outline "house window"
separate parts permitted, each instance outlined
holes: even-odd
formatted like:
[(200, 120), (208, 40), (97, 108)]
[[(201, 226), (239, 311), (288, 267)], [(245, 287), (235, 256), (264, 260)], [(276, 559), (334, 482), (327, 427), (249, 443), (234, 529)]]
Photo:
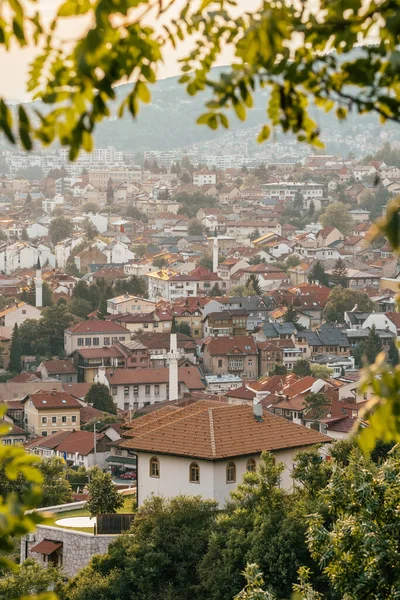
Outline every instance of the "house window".
[(226, 483), (232, 483), (236, 482), (236, 468), (234, 463), (232, 462), (228, 462), (226, 469)]
[(44, 424), (47, 424), (47, 417), (42, 417), (41, 421), (43, 425)]
[(223, 363), (222, 359), (218, 359), (218, 367), (221, 368), (222, 368), (223, 364)]
[(85, 337), (85, 345), (87, 346), (91, 346), (92, 341), (91, 338), (87, 337), (86, 339)]
[(198, 463), (194, 462), (190, 464), (189, 471), (190, 482), (193, 483), (200, 483), (200, 469)]
[(67, 417), (66, 416), (62, 416), (62, 423), (66, 423), (67, 421)]
[(117, 395), (117, 386), (112, 386), (111, 391), (112, 395), (115, 396)]
[(246, 470), (249, 472), (254, 472), (256, 469), (256, 463), (254, 459), (249, 459), (246, 464)]
[(130, 386), (129, 388), (129, 386), (124, 386), (124, 397), (129, 397)]
[(251, 366), (253, 366), (253, 362), (252, 359), (248, 359), (248, 364), (249, 368)]
[(73, 414), (71, 418), (72, 422), (72, 423), (76, 423), (77, 421), (77, 417), (74, 415)]
[(130, 407), (129, 402), (124, 402), (124, 411), (128, 411)]
[(133, 388), (134, 397), (135, 395), (136, 397), (139, 393), (139, 387), (138, 385), (134, 385)]
[(153, 456), (150, 460), (150, 477), (157, 478), (161, 477), (160, 476), (160, 468), (159, 459)]
[(104, 340), (103, 345), (110, 345), (110, 337), (104, 337)]
[(47, 435), (47, 431), (42, 431), (41, 435), (44, 437), (47, 437), (48, 433)]
[(95, 346), (99, 346), (99, 339), (100, 338), (96, 337), (94, 338), (93, 339), (93, 345)]
[(151, 386), (150, 385), (146, 385), (145, 388), (145, 393), (146, 395), (150, 395)]
[(58, 417), (54, 416), (52, 418), (52, 423), (55, 424), (57, 423), (57, 418)]
[(84, 338), (78, 338), (77, 343), (78, 346), (83, 346), (84, 344)]
[(155, 395), (159, 395), (160, 386), (157, 383), (155, 386), (155, 392), (154, 390)]

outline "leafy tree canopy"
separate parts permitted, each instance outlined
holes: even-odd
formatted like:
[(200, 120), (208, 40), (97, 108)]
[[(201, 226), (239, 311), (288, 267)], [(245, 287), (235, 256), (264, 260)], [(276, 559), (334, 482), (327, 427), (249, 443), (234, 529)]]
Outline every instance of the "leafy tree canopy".
[(124, 501), (123, 496), (119, 494), (112, 480), (111, 473), (103, 472), (97, 465), (90, 470), (90, 481), (88, 485), (88, 489), (89, 497), (86, 506), (92, 517), (98, 514), (111, 513), (115, 513), (118, 509), (122, 507)]
[(329, 204), (325, 212), (321, 215), (320, 220), (323, 226), (326, 227), (330, 226), (338, 229), (345, 236), (349, 234), (351, 230), (353, 225), (352, 218), (349, 212), (348, 208), (344, 203), (340, 202), (334, 202)]
[(109, 388), (105, 384), (99, 383), (94, 383), (90, 388), (85, 397), (85, 402), (91, 405), (95, 408), (111, 414), (116, 414), (117, 410), (114, 402), (110, 393)]
[(373, 312), (375, 306), (373, 302), (365, 292), (357, 290), (345, 289), (340, 285), (334, 287), (329, 295), (328, 300), (325, 306), (323, 315), (326, 320), (330, 322), (344, 323), (344, 313), (350, 311), (356, 307), (358, 311), (367, 312)]

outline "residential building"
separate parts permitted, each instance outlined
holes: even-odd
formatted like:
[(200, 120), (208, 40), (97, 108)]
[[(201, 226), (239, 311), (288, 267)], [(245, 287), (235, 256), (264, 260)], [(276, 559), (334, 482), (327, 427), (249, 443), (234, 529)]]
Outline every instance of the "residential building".
[[(118, 368), (114, 369), (100, 370), (95, 380), (104, 383), (109, 387), (115, 403), (120, 410), (138, 409), (169, 399), (169, 368), (137, 369), (124, 369)], [(202, 380), (199, 370), (195, 367), (189, 368), (178, 368), (178, 392), (180, 398), (195, 391), (204, 391), (205, 385)]]
[(350, 353), (351, 345), (347, 336), (345, 329), (337, 326), (326, 323), (321, 326), (318, 330), (313, 331), (307, 330), (299, 332), (296, 336), (297, 340), (305, 340), (305, 343), (308, 344), (312, 356), (323, 353), (328, 353), (335, 354), (339, 356), (348, 356)]
[(172, 328), (173, 317), (169, 312), (160, 310), (155, 310), (157, 311), (146, 313), (127, 314), (115, 315), (112, 321), (125, 327), (132, 333), (136, 333), (144, 331), (151, 331), (163, 333), (164, 332), (170, 332)]
[(103, 265), (107, 264), (107, 255), (94, 245), (88, 249), (85, 249), (75, 255), (74, 258), (77, 269), (82, 273), (86, 273), (90, 271), (90, 265)]
[(218, 375), (205, 375), (204, 379), (205, 379), (207, 388), (207, 392), (215, 394), (219, 394), (228, 392), (229, 390), (236, 389), (242, 386), (242, 379), (238, 375), (230, 374)]
[(107, 312), (112, 315), (121, 314), (145, 314), (154, 312), (156, 306), (156, 302), (128, 294), (123, 294), (123, 295), (116, 297), (107, 300)]
[[(154, 495), (173, 497), (179, 494), (200, 495), (207, 499), (216, 500), (222, 509), (232, 492), (247, 471), (254, 471), (260, 463), (260, 456), (263, 451), (271, 451), (278, 461), (284, 463), (285, 469), (281, 476), (281, 486), (285, 489), (292, 489), (291, 473), (295, 452), (318, 443), (326, 444), (332, 441), (326, 436), (266, 412), (262, 413), (261, 407), (253, 407), (245, 405), (227, 405), (204, 400), (182, 407), (161, 409), (131, 422), (125, 436), (117, 446), (123, 454), (134, 453), (137, 459), (137, 497), (139, 507), (148, 498)], [(111, 446), (111, 462), (116, 450)]]
[(215, 185), (217, 182), (217, 177), (216, 172), (206, 170), (205, 168), (201, 170), (193, 173), (193, 185), (197, 186), (210, 185)]
[(117, 341), (124, 342), (130, 339), (130, 332), (124, 327), (112, 321), (102, 320), (85, 320), (65, 330), (64, 335), (64, 346), (65, 354), (69, 355), (76, 349), (96, 347), (110, 347)]
[(21, 400), (24, 407), (24, 419), (25, 427), (29, 433), (45, 437), (62, 429), (72, 430), (76, 429), (80, 429), (80, 411), (81, 405), (78, 400), (66, 392), (52, 391), (40, 391), (35, 393), (31, 393), (27, 395)]
[(40, 372), (43, 379), (50, 378), (54, 378), (64, 383), (77, 383), (77, 371), (73, 363), (69, 360), (49, 360), (47, 361), (42, 361), (38, 367), (38, 371)]
[(75, 431), (61, 430), (53, 434), (43, 438), (38, 438), (29, 443), (27, 447), (28, 452), (44, 458), (62, 458), (69, 467), (83, 467), (87, 469), (94, 467), (96, 465), (103, 469), (107, 466), (106, 460), (110, 453), (108, 444), (112, 441), (106, 433), (95, 433), (88, 431)]
[(106, 367), (135, 368), (150, 368), (150, 353), (146, 347), (136, 340), (124, 342), (116, 342), (110, 347), (76, 349), (70, 356), (77, 371), (78, 383), (93, 383), (100, 369)]
[(257, 378), (258, 374), (258, 353), (255, 341), (253, 337), (245, 335), (209, 337), (202, 344), (204, 371), (215, 375), (228, 373), (237, 375), (243, 378), (252, 379)]
[(1, 441), (2, 445), (21, 445), (25, 443), (27, 439), (28, 435), (26, 431), (20, 427), (6, 421), (1, 421), (1, 426), (6, 425), (8, 428), (7, 432), (2, 434)]
[(245, 308), (240, 308), (236, 309), (228, 309), (217, 312), (209, 313), (203, 318), (203, 332), (205, 337), (210, 336), (227, 336), (246, 335), (247, 331), (247, 318), (248, 314)]
[(27, 319), (32, 319), (37, 320), (41, 318), (41, 310), (38, 308), (24, 302), (18, 302), (1, 311), (0, 312), (0, 330), (3, 335), (11, 334), (15, 325), (21, 326)]
[(176, 300), (182, 297), (191, 296), (197, 296), (197, 279), (189, 275), (178, 274), (178, 273), (167, 269), (163, 269), (158, 271), (152, 272), (145, 275), (148, 280), (149, 298), (155, 300), (161, 299), (172, 301)]

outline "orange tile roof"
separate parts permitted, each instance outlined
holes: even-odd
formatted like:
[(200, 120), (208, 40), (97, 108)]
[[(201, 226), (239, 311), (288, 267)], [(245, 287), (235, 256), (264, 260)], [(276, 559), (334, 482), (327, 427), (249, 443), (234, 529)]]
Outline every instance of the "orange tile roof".
[(293, 423), (283, 418), (264, 412), (262, 420), (255, 419), (252, 407), (247, 405), (223, 405), (210, 401), (201, 401), (193, 405), (176, 409), (160, 416), (152, 412), (153, 421), (148, 420), (141, 425), (140, 422), (131, 429), (130, 439), (126, 439), (118, 445), (123, 448), (152, 453), (162, 453), (208, 460), (213, 460), (260, 453), (265, 450), (274, 451), (289, 448), (295, 448), (330, 442), (330, 438), (315, 431)]

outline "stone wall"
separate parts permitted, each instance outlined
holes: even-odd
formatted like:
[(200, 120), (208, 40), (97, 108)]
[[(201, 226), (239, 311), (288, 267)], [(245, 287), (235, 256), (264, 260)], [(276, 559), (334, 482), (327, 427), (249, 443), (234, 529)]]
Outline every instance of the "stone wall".
[(31, 549), (43, 540), (49, 540), (63, 543), (62, 552), (62, 567), (64, 572), (67, 577), (71, 577), (88, 564), (94, 554), (106, 554), (109, 544), (117, 538), (117, 535), (95, 535), (88, 533), (70, 530), (63, 528), (42, 525), (38, 525), (35, 533), (30, 536), (23, 537), (21, 540), (21, 562), (27, 558), (33, 558), (40, 564), (47, 566), (47, 556), (37, 553), (31, 551)]

